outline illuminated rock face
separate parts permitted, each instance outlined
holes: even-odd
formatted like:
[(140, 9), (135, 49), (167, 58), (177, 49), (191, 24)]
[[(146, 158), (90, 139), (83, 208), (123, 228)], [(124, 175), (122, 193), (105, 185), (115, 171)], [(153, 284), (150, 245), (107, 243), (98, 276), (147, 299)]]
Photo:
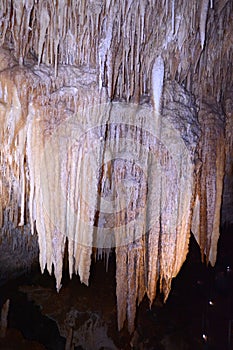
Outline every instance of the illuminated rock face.
[[(53, 265), (58, 291), (61, 283), (63, 258), (66, 240), (68, 244), (70, 276), (77, 272), (82, 282), (88, 283), (92, 255), (97, 256), (116, 248), (116, 266), (118, 325), (120, 330), (127, 318), (129, 331), (133, 330), (137, 303), (147, 294), (151, 303), (155, 299), (158, 280), (166, 301), (170, 290), (172, 278), (177, 275), (186, 257), (191, 227), (201, 249), (203, 260), (215, 264), (219, 232), (225, 164), (227, 158), (227, 183), (231, 183), (232, 114), (229, 108), (232, 88), (232, 2), (195, 2), (154, 1), (150, 2), (97, 1), (39, 1), (11, 2), (0, 0), (0, 137), (1, 145), (0, 158), (1, 172), (0, 183), (1, 199), (0, 206), (1, 236), (14, 235), (16, 226), (26, 230), (30, 224), (31, 232), (38, 236), (40, 266), (51, 273)], [(231, 204), (228, 200), (225, 212), (226, 217)], [(226, 184), (224, 198), (228, 198)]]

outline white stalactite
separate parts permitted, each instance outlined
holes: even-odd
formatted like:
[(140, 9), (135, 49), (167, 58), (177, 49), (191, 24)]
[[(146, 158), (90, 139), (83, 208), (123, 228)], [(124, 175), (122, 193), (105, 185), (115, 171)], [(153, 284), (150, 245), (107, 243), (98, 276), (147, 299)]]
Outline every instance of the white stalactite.
[(174, 36), (175, 32), (175, 6), (176, 8), (175, 4), (175, 0), (172, 0), (172, 33)]
[(158, 56), (155, 61), (152, 70), (151, 84), (152, 86), (152, 95), (155, 112), (159, 115), (161, 111), (162, 95), (163, 91), (164, 77), (164, 62), (162, 57)]
[(209, 5), (209, 0), (202, 0), (201, 10), (200, 19), (200, 25), (199, 23), (200, 29), (200, 39), (202, 51), (204, 49), (206, 34), (207, 17)]

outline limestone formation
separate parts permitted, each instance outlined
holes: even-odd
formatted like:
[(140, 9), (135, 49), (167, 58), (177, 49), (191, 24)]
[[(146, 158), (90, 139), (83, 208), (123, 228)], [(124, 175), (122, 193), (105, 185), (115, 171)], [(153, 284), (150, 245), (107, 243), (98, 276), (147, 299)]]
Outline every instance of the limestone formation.
[[(154, 0), (149, 1), (101, 0), (57, 0), (52, 2), (47, 0), (0, 0), (0, 223), (1, 227), (0, 238), (6, 235), (14, 237), (15, 229), (28, 230), (29, 225), (32, 234), (38, 236), (39, 260), (42, 272), (46, 267), (51, 274), (54, 268), (58, 291), (61, 285), (64, 250), (67, 241), (70, 277), (77, 272), (82, 282), (88, 284), (92, 257), (107, 255), (112, 248), (116, 250), (116, 266), (118, 329), (122, 328), (127, 318), (129, 332), (133, 332), (136, 308), (146, 294), (152, 304), (159, 286), (166, 300), (169, 294), (172, 279), (177, 275), (187, 255), (191, 228), (199, 244), (203, 260), (215, 264), (220, 225), (220, 213), (222, 204), (225, 211), (225, 222), (232, 203), (228, 198), (227, 185), (232, 182), (232, 129), (232, 113), (229, 107), (232, 94), (233, 2), (225, 0), (214, 1)], [(222, 200), (226, 158), (226, 176), (224, 189), (225, 206)]]

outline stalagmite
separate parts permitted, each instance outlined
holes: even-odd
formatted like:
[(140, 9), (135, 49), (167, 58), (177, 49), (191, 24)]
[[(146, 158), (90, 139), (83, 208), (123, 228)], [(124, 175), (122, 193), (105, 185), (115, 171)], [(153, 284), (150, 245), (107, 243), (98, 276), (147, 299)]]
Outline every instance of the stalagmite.
[(23, 2), (0, 0), (0, 144), (0, 211), (1, 237), (11, 236), (15, 250), (19, 249), (18, 241), (15, 237), (19, 229), (26, 234), (29, 230), (38, 239), (40, 270), (54, 271), (58, 291), (61, 286), (64, 250), (67, 241), (70, 278), (74, 272), (79, 274), (81, 282), (88, 284), (92, 257), (102, 256), (114, 248), (116, 253), (116, 289), (119, 330), (127, 320), (129, 332), (133, 331), (137, 306), (147, 294), (151, 306), (159, 289), (167, 300), (173, 279), (178, 273), (187, 255), (191, 227), (200, 246), (203, 260), (215, 263), (220, 222), (220, 217), (226, 149), (224, 135), (226, 126), (228, 142), (232, 143), (230, 133), (231, 117), (228, 107), (226, 122), (223, 107), (229, 99), (225, 91), (232, 91), (232, 24), (233, 2), (214, 2), (214, 10), (208, 14), (209, 1), (164, 1), (162, 6), (160, 1), (92, 1), (44, 0)]

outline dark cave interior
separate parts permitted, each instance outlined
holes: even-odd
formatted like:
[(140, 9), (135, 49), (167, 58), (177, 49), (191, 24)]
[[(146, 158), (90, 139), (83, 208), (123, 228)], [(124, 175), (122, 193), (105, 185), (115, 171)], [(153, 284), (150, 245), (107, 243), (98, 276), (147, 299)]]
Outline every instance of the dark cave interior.
[[(226, 227), (222, 229), (218, 247), (218, 259), (214, 268), (201, 263), (200, 250), (194, 238), (191, 236), (189, 254), (179, 274), (173, 281), (172, 290), (165, 305), (159, 295), (150, 309), (146, 296), (138, 308), (134, 333), (130, 336), (125, 325), (122, 331), (117, 332), (116, 316), (115, 277), (115, 261), (114, 252), (109, 256), (108, 271), (104, 261), (100, 260), (92, 264), (90, 286), (87, 287), (80, 283), (79, 277), (75, 276), (70, 280), (65, 266), (63, 271), (62, 288), (59, 294), (55, 291), (55, 280), (47, 273), (41, 274), (38, 266), (34, 266), (31, 272), (2, 285), (0, 289), (0, 307), (10, 298), (10, 307), (8, 317), (8, 326), (5, 338), (0, 338), (0, 348), (6, 350), (20, 349), (24, 350), (35, 349), (63, 350), (67, 348), (67, 340), (61, 336), (55, 320), (62, 323), (70, 309), (76, 307), (80, 317), (93, 319), (94, 315), (99, 315), (108, 326), (107, 336), (112, 339), (117, 349), (154, 349), (158, 350), (193, 349), (231, 350), (233, 345), (233, 259), (231, 248), (233, 244), (232, 237), (232, 227)], [(98, 350), (108, 349), (108, 345), (101, 344), (103, 335), (101, 332), (93, 344), (86, 346)], [(76, 350), (86, 350), (80, 339), (80, 345), (72, 347)], [(54, 319), (52, 313), (56, 314)]]

